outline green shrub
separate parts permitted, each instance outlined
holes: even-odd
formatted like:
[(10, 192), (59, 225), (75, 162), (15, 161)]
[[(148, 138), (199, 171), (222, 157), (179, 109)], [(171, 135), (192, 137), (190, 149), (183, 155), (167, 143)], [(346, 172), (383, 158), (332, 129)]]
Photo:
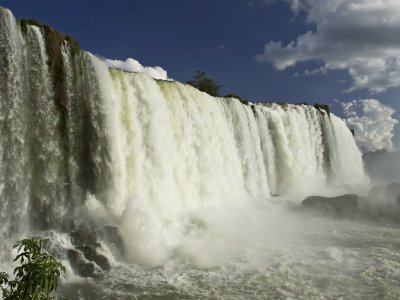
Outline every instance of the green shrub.
[(228, 94), (223, 97), (226, 98), (235, 98), (241, 100), (242, 100), (240, 96), (239, 96), (234, 93), (228, 93)]
[(206, 76), (205, 72), (197, 70), (195, 73), (194, 78), (192, 81), (187, 81), (186, 83), (198, 89), (203, 92), (207, 93), (212, 96), (218, 97), (219, 95), (219, 89), (224, 86), (223, 85), (219, 85), (218, 83), (211, 79)]
[(277, 104), (284, 110), (286, 111), (287, 109), (288, 111), (289, 105), (288, 103), (282, 103), (278, 102), (280, 103), (275, 103)]
[(20, 19), (19, 21), (22, 32), (26, 34), (27, 30), (27, 26), (30, 25), (36, 26), (39, 27), (41, 26), (41, 23), (39, 21), (32, 19)]
[(18, 252), (14, 261), (19, 261), (20, 265), (14, 269), (15, 280), (10, 280), (8, 274), (0, 272), (0, 288), (4, 300), (30, 299), (35, 300), (48, 300), (53, 299), (52, 294), (57, 288), (59, 278), (61, 273), (65, 273), (65, 267), (55, 258), (42, 250), (43, 239), (37, 238), (20, 240), (14, 247)]
[(327, 114), (329, 117), (330, 113), (329, 105), (316, 103), (315, 105), (314, 103), (314, 106), (317, 110), (322, 111), (324, 110)]
[(74, 56), (78, 54), (80, 49), (80, 45), (72, 36), (68, 35), (67, 34), (64, 38), (64, 40), (68, 42), (70, 46), (72, 56)]
[(226, 98), (234, 98), (238, 99), (241, 103), (245, 105), (249, 105), (249, 101), (246, 100), (237, 95), (238, 94), (232, 93), (228, 93), (228, 94), (223, 97)]
[(50, 43), (50, 47), (60, 47), (62, 39), (68, 42), (70, 46), (72, 57), (79, 53), (80, 47), (79, 43), (70, 35), (65, 35), (57, 30), (46, 24), (42, 24), (38, 21), (33, 19), (20, 19), (19, 21), (20, 27), (22, 32), (26, 34), (27, 33), (27, 29), (29, 25), (33, 25), (42, 28), (45, 34), (47, 48), (49, 48), (48, 43)]

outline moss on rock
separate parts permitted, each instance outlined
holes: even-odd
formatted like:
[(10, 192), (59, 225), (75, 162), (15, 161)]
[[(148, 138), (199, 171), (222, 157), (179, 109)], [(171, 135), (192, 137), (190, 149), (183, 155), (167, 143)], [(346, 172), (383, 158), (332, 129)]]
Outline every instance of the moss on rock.
[(287, 103), (275, 103), (278, 105), (284, 110), (287, 111), (289, 107), (289, 104)]
[(25, 34), (27, 33), (27, 29), (29, 25), (36, 26), (42, 28), (44, 32), (44, 34), (48, 36), (49, 32), (54, 38), (56, 35), (56, 39), (52, 39), (53, 42), (56, 41), (56, 43), (51, 45), (55, 49), (57, 48), (57, 45), (61, 46), (61, 45), (60, 41), (65, 40), (70, 46), (71, 51), (71, 55), (74, 56), (78, 54), (80, 50), (80, 44), (70, 35), (65, 35), (59, 31), (52, 28), (49, 25), (45, 24), (41, 24), (38, 20), (32, 19), (27, 19), (23, 18), (18, 21), (22, 32)]
[(314, 103), (314, 107), (318, 110), (321, 111), (325, 111), (328, 115), (329, 117), (330, 113), (330, 110), (329, 105), (316, 103), (315, 105)]
[(41, 27), (41, 23), (38, 21), (34, 19), (20, 19), (19, 22), (21, 30), (25, 35), (27, 32), (27, 27), (30, 25), (34, 26)]
[(226, 98), (235, 98), (241, 100), (241, 97), (233, 93), (228, 93), (228, 94), (223, 97)]
[(80, 46), (79, 42), (76, 41), (72, 36), (68, 35), (67, 34), (64, 38), (65, 41), (68, 42), (68, 43), (70, 47), (71, 55), (74, 57), (78, 54), (80, 50)]

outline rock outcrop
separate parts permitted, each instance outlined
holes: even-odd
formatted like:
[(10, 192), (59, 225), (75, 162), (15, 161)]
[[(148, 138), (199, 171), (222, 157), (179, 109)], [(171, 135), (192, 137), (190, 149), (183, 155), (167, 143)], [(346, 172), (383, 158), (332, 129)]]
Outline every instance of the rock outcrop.
[(359, 196), (354, 194), (346, 194), (340, 196), (334, 197), (310, 196), (303, 200), (301, 204), (303, 208), (329, 216), (342, 218), (345, 217), (350, 217), (356, 215), (358, 212), (358, 206)]
[(99, 275), (103, 272), (109, 271), (111, 269), (111, 265), (107, 257), (101, 253), (101, 245), (98, 238), (101, 237), (101, 240), (111, 247), (114, 252), (122, 253), (123, 242), (118, 227), (108, 225), (101, 228), (97, 228), (93, 225), (88, 223), (81, 223), (78, 228), (70, 233), (71, 244), (75, 246), (73, 249), (68, 249), (67, 256), (72, 268), (79, 275), (85, 277), (94, 277)]
[(67, 252), (68, 259), (74, 271), (79, 275), (83, 277), (94, 277), (95, 275), (95, 268), (94, 263), (90, 262), (87, 262), (84, 258), (81, 252), (74, 249), (69, 249)]

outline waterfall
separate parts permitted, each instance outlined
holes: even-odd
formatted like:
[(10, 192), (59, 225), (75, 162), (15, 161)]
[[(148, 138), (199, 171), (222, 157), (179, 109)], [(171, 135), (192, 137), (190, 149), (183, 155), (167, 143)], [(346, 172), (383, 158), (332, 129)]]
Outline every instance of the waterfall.
[(105, 209), (109, 219), (120, 227), (131, 259), (146, 262), (151, 260), (162, 261), (167, 252), (154, 249), (176, 249), (192, 227), (203, 228), (208, 226), (203, 218), (208, 210), (229, 210), (288, 199), (299, 201), (306, 195), (326, 189), (344, 187), (356, 189), (368, 181), (364, 173), (361, 156), (350, 132), (343, 121), (334, 115), (308, 105), (270, 104), (265, 103), (245, 104), (234, 98), (215, 98), (179, 82), (156, 80), (144, 74), (126, 72), (108, 67), (92, 54), (76, 49), (76, 45), (48, 26), (35, 26), (18, 22), (8, 9), (0, 9), (0, 240), (13, 242), (28, 231), (45, 229), (68, 230), (74, 227), (74, 220), (91, 208), (89, 198)]

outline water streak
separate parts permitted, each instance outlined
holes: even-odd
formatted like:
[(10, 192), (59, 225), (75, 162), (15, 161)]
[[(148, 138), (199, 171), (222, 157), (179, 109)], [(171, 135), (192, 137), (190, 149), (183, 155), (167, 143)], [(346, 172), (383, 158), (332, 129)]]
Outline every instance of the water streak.
[(88, 212), (87, 199), (95, 199), (109, 215), (100, 217), (94, 222), (112, 222), (120, 227), (130, 260), (145, 263), (161, 263), (185, 246), (185, 241), (219, 223), (210, 219), (210, 212), (248, 211), (261, 205), (267, 206), (280, 201), (299, 201), (308, 194), (326, 192), (328, 188), (342, 188), (355, 189), (367, 183), (360, 152), (344, 122), (335, 116), (307, 105), (245, 104), (234, 98), (215, 98), (178, 82), (156, 80), (144, 74), (129, 73), (107, 67), (101, 60), (86, 52), (76, 50), (56, 32), (43, 26), (21, 26), (8, 10), (0, 8), (0, 222), (0, 240), (13, 241), (29, 230), (45, 229), (70, 230), (78, 218), (85, 218)]

